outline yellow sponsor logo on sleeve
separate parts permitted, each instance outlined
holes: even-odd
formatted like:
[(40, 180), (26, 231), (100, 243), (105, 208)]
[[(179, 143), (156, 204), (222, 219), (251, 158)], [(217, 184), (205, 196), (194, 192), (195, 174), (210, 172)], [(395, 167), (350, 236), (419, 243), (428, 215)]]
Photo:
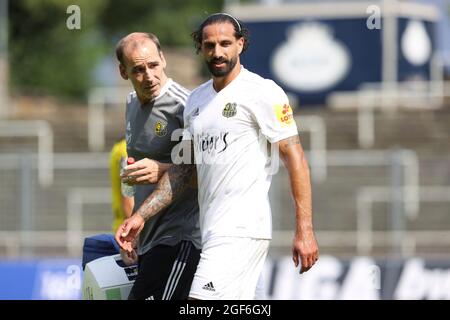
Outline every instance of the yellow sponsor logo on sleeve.
[(293, 117), (293, 113), (292, 109), (289, 104), (285, 104), (283, 105), (276, 105), (275, 108), (277, 120), (283, 125), (285, 126), (289, 126), (293, 124), (294, 122)]

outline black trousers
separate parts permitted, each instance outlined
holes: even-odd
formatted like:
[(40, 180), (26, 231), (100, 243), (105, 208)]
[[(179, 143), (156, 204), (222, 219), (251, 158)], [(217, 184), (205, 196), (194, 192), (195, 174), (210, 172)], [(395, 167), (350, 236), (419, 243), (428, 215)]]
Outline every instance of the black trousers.
[(185, 300), (188, 298), (190, 289), (193, 279), (200, 257), (201, 250), (195, 248), (191, 241), (183, 241), (174, 246), (162, 245), (158, 245), (139, 257), (138, 264), (138, 274), (128, 298), (130, 300)]

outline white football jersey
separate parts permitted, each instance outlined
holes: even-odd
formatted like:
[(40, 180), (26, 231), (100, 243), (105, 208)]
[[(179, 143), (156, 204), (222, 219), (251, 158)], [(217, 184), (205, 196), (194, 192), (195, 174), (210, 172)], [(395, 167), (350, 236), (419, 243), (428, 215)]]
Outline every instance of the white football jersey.
[[(286, 95), (282, 89), (272, 81), (261, 77), (242, 67), (239, 75), (220, 92), (214, 91), (212, 79), (194, 90), (188, 99), (184, 114), (185, 132), (194, 140), (194, 152), (197, 169), (199, 190), (200, 222), (203, 244), (211, 237), (223, 236), (250, 237), (260, 239), (271, 239), (272, 231), (271, 211), (268, 194), (273, 173), (274, 155), (268, 142), (273, 143), (298, 134), (297, 127)], [(278, 151), (275, 159), (278, 161)]]

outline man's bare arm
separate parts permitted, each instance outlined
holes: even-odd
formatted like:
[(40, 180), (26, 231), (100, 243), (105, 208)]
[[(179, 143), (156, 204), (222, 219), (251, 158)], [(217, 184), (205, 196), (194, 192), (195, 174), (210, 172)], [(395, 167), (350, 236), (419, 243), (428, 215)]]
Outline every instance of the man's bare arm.
[(299, 136), (297, 135), (280, 141), (279, 145), (280, 155), (289, 173), (292, 194), (294, 198), (297, 217), (302, 226), (307, 226), (308, 228), (312, 228), (312, 197), (309, 167), (302, 148)]
[(125, 218), (129, 218), (132, 214), (132, 213), (134, 206), (134, 197), (126, 197), (122, 195), (121, 198), (121, 204), (123, 211), (125, 215)]
[(196, 177), (196, 168), (192, 157), (190, 164), (183, 163), (176, 165), (172, 165), (159, 180), (154, 192), (149, 196), (135, 213), (121, 224), (115, 234), (115, 238), (120, 247), (130, 253), (133, 251), (134, 244), (139, 234), (142, 230), (147, 220), (168, 206), (189, 187), (192, 187), (192, 184)]
[(281, 157), (289, 173), (291, 188), (294, 199), (295, 205), (296, 225), (294, 241), (292, 251), (294, 262), (296, 266), (301, 262), (301, 273), (309, 270), (316, 261), (319, 255), (317, 243), (314, 235), (312, 217), (312, 195), (309, 168), (298, 135), (280, 141), (279, 148)]
[(135, 214), (139, 214), (146, 222), (150, 218), (169, 205), (189, 187), (193, 176), (196, 173), (195, 164), (181, 164), (179, 165), (174, 165), (169, 168), (161, 178), (152, 194), (147, 198), (136, 212)]

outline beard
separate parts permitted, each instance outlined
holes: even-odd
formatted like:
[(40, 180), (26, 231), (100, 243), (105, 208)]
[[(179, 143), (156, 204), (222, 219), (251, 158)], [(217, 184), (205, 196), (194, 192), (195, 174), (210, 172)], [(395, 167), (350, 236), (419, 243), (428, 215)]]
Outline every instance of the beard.
[[(229, 60), (223, 59), (217, 59), (213, 58), (212, 60), (208, 61), (206, 61), (207, 66), (211, 74), (215, 77), (223, 77), (229, 74), (237, 64), (237, 58), (233, 58)], [(216, 63), (223, 63), (226, 65), (223, 67), (219, 68), (213, 65)]]

